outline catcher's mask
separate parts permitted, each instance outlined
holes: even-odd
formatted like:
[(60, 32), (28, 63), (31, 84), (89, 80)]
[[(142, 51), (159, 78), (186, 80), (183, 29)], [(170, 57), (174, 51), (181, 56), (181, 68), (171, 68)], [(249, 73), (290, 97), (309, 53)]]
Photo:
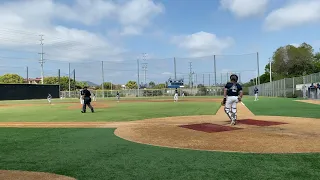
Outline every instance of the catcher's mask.
[(238, 80), (238, 76), (236, 74), (232, 74), (230, 77), (230, 80), (233, 81), (237, 82)]

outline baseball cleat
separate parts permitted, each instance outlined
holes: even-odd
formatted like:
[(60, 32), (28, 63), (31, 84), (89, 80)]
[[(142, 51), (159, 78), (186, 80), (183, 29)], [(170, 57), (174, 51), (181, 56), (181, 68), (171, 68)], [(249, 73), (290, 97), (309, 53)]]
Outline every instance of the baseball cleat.
[(232, 120), (231, 123), (232, 127), (234, 125), (236, 125), (236, 120)]

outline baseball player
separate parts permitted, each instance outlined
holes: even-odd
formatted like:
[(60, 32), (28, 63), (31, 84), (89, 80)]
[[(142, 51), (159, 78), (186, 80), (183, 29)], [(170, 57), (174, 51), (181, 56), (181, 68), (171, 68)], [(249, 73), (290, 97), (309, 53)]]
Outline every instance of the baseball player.
[(116, 97), (117, 97), (117, 101), (118, 103), (120, 99), (120, 95), (118, 91), (117, 92)]
[(84, 102), (83, 95), (84, 95), (83, 91), (85, 90), (80, 90), (80, 102), (83, 106)]
[(51, 100), (52, 98), (51, 94), (48, 94), (47, 99), (49, 103), (50, 104), (51, 104)]
[(174, 102), (177, 102), (178, 100), (178, 91), (176, 87), (174, 97)]
[(231, 121), (231, 125), (235, 125), (236, 124), (237, 116), (237, 103), (241, 101), (243, 94), (241, 85), (237, 83), (238, 79), (238, 76), (234, 74), (233, 73), (230, 77), (230, 82), (229, 82), (225, 85), (224, 92), (224, 98), (222, 104), (223, 105), (225, 106), (225, 113), (227, 114)]
[(82, 98), (83, 96), (83, 102), (82, 111), (80, 112), (85, 113), (86, 113), (86, 106), (88, 106), (91, 110), (92, 113), (94, 113), (94, 109), (91, 104), (91, 94), (89, 90), (87, 90), (87, 86), (86, 88), (85, 86), (82, 92), (83, 92)]
[(255, 100), (253, 101), (257, 101), (258, 99), (258, 88), (256, 87), (254, 88)]
[(183, 91), (181, 96), (184, 97), (185, 97), (185, 95)]
[(93, 101), (96, 101), (96, 97), (95, 93), (91, 93), (93, 94)]

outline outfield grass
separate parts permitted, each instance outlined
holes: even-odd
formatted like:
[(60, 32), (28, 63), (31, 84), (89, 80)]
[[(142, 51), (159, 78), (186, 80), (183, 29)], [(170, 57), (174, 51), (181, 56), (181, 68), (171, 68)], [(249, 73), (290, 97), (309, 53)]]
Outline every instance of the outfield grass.
[(0, 108), (1, 117), (0, 121), (5, 122), (20, 122), (25, 121), (34, 122), (67, 121), (71, 122), (80, 121), (127, 121), (140, 120), (150, 118), (155, 118), (171, 116), (205, 115), (215, 114), (220, 107), (220, 103), (208, 102), (180, 102), (176, 103), (172, 102), (122, 102), (118, 103), (102, 101), (111, 107), (98, 109), (93, 115), (88, 109), (88, 113), (84, 114), (81, 113), (80, 102), (78, 109), (69, 109), (67, 108), (75, 104), (66, 104), (64, 103), (52, 105), (47, 104), (31, 106), (23, 106)]
[(285, 98), (275, 98), (261, 97), (260, 96), (259, 101), (254, 101), (254, 98), (250, 97), (246, 97), (243, 101), (248, 108), (256, 115), (278, 116), (302, 117), (315, 118), (320, 118), (320, 112), (319, 110), (320, 106), (315, 104), (311, 104), (302, 102), (294, 101), (299, 99)]
[(37, 171), (50, 172), (74, 177), (80, 180), (102, 180), (111, 179), (115, 180), (146, 179), (191, 179), (225, 179), (234, 180), (244, 179), (248, 180), (253, 179), (268, 179), (279, 180), (288, 179), (292, 180), (299, 179), (314, 180), (319, 179), (320, 175), (320, 154), (289, 154), (277, 155), (273, 154), (267, 155), (232, 153), (210, 152), (163, 148), (133, 143), (116, 137), (113, 133), (114, 129), (30, 129), (8, 128), (0, 128), (0, 169)]

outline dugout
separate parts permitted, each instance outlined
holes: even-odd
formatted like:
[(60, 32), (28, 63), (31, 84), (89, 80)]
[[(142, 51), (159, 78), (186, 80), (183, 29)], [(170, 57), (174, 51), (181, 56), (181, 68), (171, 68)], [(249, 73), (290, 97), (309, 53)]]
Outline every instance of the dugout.
[(52, 95), (52, 98), (59, 98), (59, 85), (55, 85), (31, 84), (0, 84), (0, 100), (17, 100), (38, 99), (46, 99), (49, 93)]

